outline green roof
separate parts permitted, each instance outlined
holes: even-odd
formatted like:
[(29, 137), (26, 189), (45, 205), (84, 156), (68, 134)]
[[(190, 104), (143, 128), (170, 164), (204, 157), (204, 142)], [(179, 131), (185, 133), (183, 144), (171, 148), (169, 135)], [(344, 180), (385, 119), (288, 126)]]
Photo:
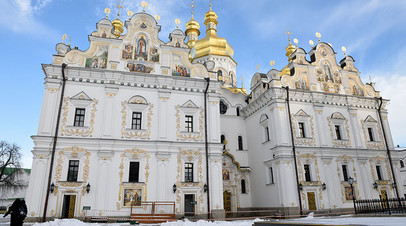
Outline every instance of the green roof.
[[(16, 170), (16, 168), (6, 167), (4, 173), (6, 174), (4, 175), (9, 175), (15, 172)], [(32, 169), (20, 168), (23, 170), (29, 174), (30, 174), (31, 170)]]

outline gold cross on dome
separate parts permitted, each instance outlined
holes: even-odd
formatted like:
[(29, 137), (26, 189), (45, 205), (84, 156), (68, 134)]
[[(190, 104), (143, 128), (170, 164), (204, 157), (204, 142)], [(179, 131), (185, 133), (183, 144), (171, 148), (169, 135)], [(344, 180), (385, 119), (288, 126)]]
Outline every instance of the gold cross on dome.
[(210, 4), (209, 3), (210, 8), (210, 12), (212, 10), (211, 5), (212, 7), (212, 0), (209, 0)]
[(288, 30), (284, 33), (288, 35), (289, 43), (291, 39), (290, 40), (290, 35), (292, 35), (292, 34), (289, 30), (289, 28), (286, 29)]
[(117, 8), (117, 15), (119, 18), (120, 12), (120, 10), (125, 8), (121, 5), (121, 0), (119, 0), (118, 3), (118, 5), (115, 5), (113, 6)]
[(192, 17), (193, 19), (194, 11), (193, 13), (193, 8), (197, 7), (196, 6), (195, 4), (194, 6), (194, 0), (191, 0), (191, 4), (188, 5), (191, 7), (192, 11)]
[(240, 76), (242, 86), (243, 88), (243, 81), (244, 77), (243, 79), (243, 74), (241, 74), (241, 78)]

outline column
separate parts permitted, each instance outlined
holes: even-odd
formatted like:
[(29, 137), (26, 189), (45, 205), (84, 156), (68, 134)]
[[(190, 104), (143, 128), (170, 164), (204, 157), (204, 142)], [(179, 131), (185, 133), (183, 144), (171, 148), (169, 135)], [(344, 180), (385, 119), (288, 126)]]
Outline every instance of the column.
[(159, 120), (158, 124), (159, 126), (158, 130), (159, 134), (159, 139), (161, 140), (165, 140), (167, 139), (168, 127), (167, 122), (168, 112), (167, 107), (168, 109), (168, 100), (170, 96), (170, 94), (172, 93), (168, 92), (159, 91), (159, 101), (158, 110), (159, 108), (158, 115), (159, 113), (158, 120)]
[(105, 88), (106, 96), (106, 101), (104, 109), (104, 114), (103, 121), (102, 126), (103, 124), (103, 132), (102, 136), (105, 137), (112, 137), (112, 130), (113, 132), (112, 126), (114, 122), (113, 111), (115, 110), (113, 105), (114, 103), (115, 96), (116, 96), (119, 89), (115, 87), (107, 87)]

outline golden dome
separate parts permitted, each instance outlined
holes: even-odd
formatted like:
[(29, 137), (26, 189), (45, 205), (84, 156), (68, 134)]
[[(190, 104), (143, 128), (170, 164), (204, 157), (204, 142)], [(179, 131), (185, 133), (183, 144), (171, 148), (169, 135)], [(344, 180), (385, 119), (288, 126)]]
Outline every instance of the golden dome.
[(112, 25), (113, 25), (115, 29), (114, 30), (114, 34), (117, 38), (120, 37), (124, 30), (123, 28), (123, 24), (119, 19), (119, 17), (116, 18), (116, 19), (112, 21)]
[[(186, 29), (185, 33), (187, 37), (188, 35), (188, 39), (187, 43), (190, 48), (193, 48), (194, 45), (197, 40), (199, 35), (200, 35), (200, 26), (198, 22), (194, 20), (193, 15), (190, 21), (186, 23)], [(190, 38), (188, 34), (192, 34), (190, 36)]]
[(292, 60), (290, 56), (291, 56), (291, 55), (296, 49), (296, 47), (292, 44), (291, 43), (289, 38), (289, 44), (286, 48), (286, 55), (289, 59), (290, 62)]
[(196, 41), (194, 48), (191, 53), (192, 60), (198, 58), (209, 55), (213, 55), (228, 56), (232, 59), (234, 51), (232, 47), (225, 38), (217, 37), (217, 31), (216, 27), (218, 23), (217, 19), (218, 17), (216, 13), (210, 9), (205, 15), (205, 19), (204, 23), (206, 26), (206, 37), (202, 39)]

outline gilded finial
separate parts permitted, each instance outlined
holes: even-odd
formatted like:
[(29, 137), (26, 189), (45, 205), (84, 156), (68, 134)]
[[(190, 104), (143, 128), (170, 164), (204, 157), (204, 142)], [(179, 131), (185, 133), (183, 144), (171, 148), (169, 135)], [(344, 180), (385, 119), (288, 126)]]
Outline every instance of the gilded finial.
[(141, 7), (143, 7), (143, 12), (145, 12), (145, 10), (148, 6), (148, 3), (144, 1), (141, 2)]
[(177, 28), (179, 28), (180, 20), (179, 19), (175, 19), (175, 23), (177, 24)]
[(298, 42), (299, 42), (297, 38), (294, 38), (293, 40), (296, 45), (297, 48), (298, 46)]
[(341, 46), (343, 47), (341, 48), (344, 53), (344, 56), (346, 56), (346, 52), (347, 50), (345, 46)]
[(210, 7), (209, 9), (211, 12), (212, 8), (212, 0), (208, 0), (210, 1), (209, 7)]
[(159, 20), (160, 20), (160, 16), (159, 15), (155, 15), (154, 17), (156, 21), (157, 25)]
[(309, 40), (309, 43), (313, 49), (314, 42), (311, 40)]
[(69, 46), (71, 45), (71, 37), (70, 35), (68, 47)]
[(372, 84), (372, 82), (371, 75), (369, 75), (370, 84)]
[(106, 18), (107, 20), (108, 16), (111, 12), (110, 8), (105, 8), (104, 12), (106, 13)]
[(118, 5), (115, 5), (113, 6), (117, 8), (117, 19), (119, 19), (120, 11), (120, 10), (124, 8), (121, 4), (121, 0), (119, 0), (118, 3)]
[(127, 12), (127, 15), (129, 16), (129, 20), (131, 18), (134, 13), (133, 14), (133, 10), (132, 12), (131, 10)]
[(191, 15), (192, 15), (191, 17), (193, 20), (194, 16), (193, 18), (194, 14), (194, 9), (192, 9), (196, 7), (196, 5), (194, 5), (194, 0), (191, 0), (191, 4), (188, 5), (191, 7)]
[(315, 33), (315, 34), (318, 39), (318, 42), (320, 42), (321, 34), (318, 32)]
[(289, 28), (286, 29), (288, 30), (284, 33), (288, 35), (289, 43), (291, 43), (290, 35), (292, 35), (292, 34), (289, 30)]
[(257, 70), (259, 74), (259, 64), (257, 64)]
[(275, 61), (273, 59), (272, 61), (271, 59), (270, 64), (272, 68), (272, 70), (275, 68), (273, 66), (275, 65)]
[(65, 44), (65, 41), (67, 37), (67, 34), (65, 34), (62, 36), (63, 44)]

